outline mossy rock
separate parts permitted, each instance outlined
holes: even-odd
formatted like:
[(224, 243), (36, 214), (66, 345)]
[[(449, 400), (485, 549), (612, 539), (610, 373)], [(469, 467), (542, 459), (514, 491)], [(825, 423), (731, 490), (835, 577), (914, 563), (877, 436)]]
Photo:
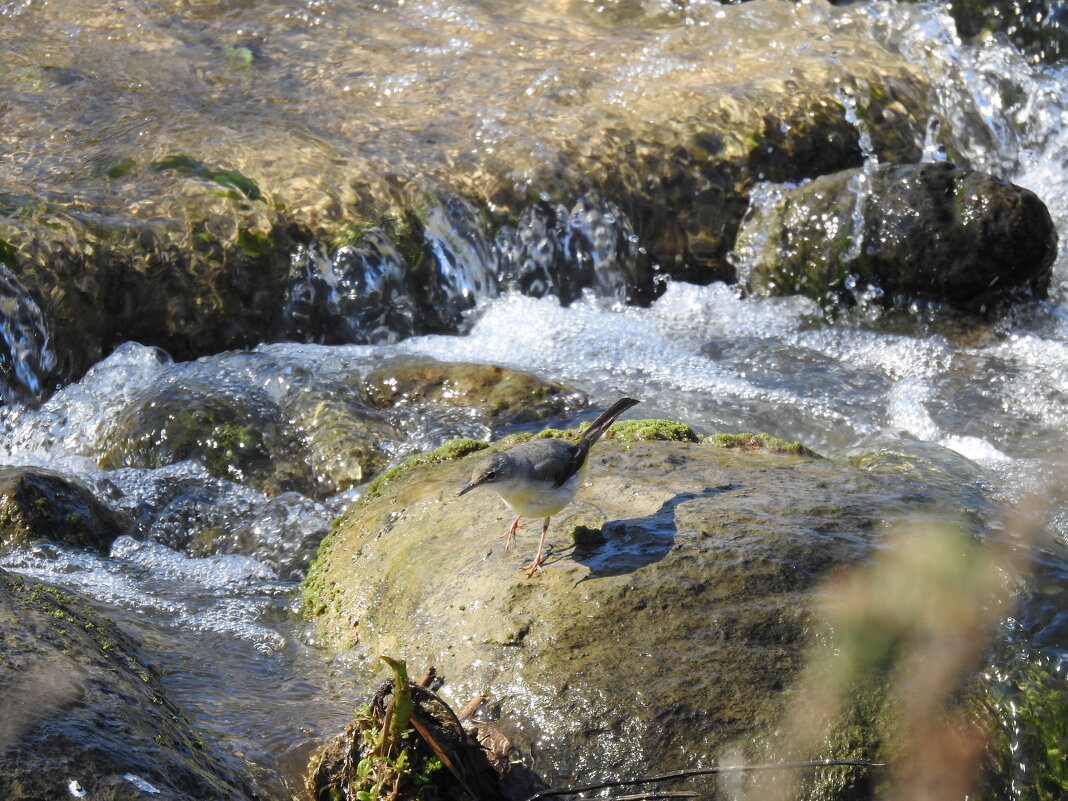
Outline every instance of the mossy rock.
[(78, 482), (50, 470), (26, 467), (0, 467), (0, 546), (25, 545), (42, 540), (78, 547), (85, 547), (107, 552), (113, 540), (133, 527), (134, 521), (127, 515), (98, 500), (90, 490)]
[[(288, 422), (278, 407), (262, 393), (252, 391), (242, 394), (195, 382), (178, 383), (163, 379), (120, 411), (101, 434), (97, 443), (100, 466), (105, 469), (124, 467), (157, 468), (188, 459), (200, 461), (211, 475), (277, 492), (309, 484), (306, 465), (291, 460), (284, 463), (281, 457), (291, 444)], [(296, 470), (297, 476), (286, 475), (286, 468)]]
[(1047, 801), (1063, 798), (1068, 789), (1068, 692), (1063, 671), (1050, 656), (1030, 647), (1023, 647), (987, 667), (967, 688), (966, 697), (989, 739), (985, 759), (990, 799), (1018, 797)]
[(257, 768), (258, 786), (245, 765), (202, 740), (184, 712), (168, 696), (157, 673), (140, 659), (138, 647), (115, 623), (94, 610), (86, 598), (0, 570), (0, 680), (4, 701), (4, 748), (0, 750), (0, 798), (9, 799), (66, 799), (81, 791), (88, 797), (132, 801), (149, 797), (166, 801), (224, 798), (236, 801), (269, 801), (284, 798), (281, 780), (264, 767)]
[(743, 433), (722, 433), (714, 434), (704, 438), (705, 442), (717, 448), (750, 450), (761, 450), (777, 453), (786, 453), (813, 457), (819, 455), (798, 441), (789, 442), (765, 433), (756, 434), (745, 432)]
[(784, 688), (800, 666), (817, 581), (830, 570), (863, 560), (878, 541), (881, 521), (921, 509), (937, 509), (961, 491), (924, 486), (924, 500), (905, 494), (898, 479), (805, 455), (759, 448), (725, 448), (655, 437), (635, 442), (604, 437), (592, 449), (586, 482), (573, 503), (551, 519), (545, 568), (527, 580), (518, 569), (532, 557), (541, 524), (532, 520), (511, 554), (496, 539), (512, 518), (498, 497), (487, 489), (456, 497), (482, 453), (482, 443), (456, 442), (454, 454), (437, 453), (388, 477), (345, 513), (321, 547), (303, 588), (305, 605), (325, 643), (356, 649), (356, 655), (403, 654), (410, 663), (432, 662), (447, 676), (456, 698), (490, 692), (506, 706), (506, 734), (521, 747), (537, 744), (544, 776), (553, 786), (680, 767), (774, 724)]
[(780, 201), (758, 211), (740, 232), (736, 247), (743, 256), (748, 288), (757, 295), (806, 295), (831, 309), (873, 298), (886, 307), (905, 307), (916, 301), (935, 301), (967, 312), (994, 308), (1019, 297), (1045, 297), (1057, 248), (1057, 235), (1047, 208), (1034, 193), (989, 175), (959, 168), (945, 162), (903, 166), (883, 165), (866, 175), (856, 169), (821, 177), (786, 193)]

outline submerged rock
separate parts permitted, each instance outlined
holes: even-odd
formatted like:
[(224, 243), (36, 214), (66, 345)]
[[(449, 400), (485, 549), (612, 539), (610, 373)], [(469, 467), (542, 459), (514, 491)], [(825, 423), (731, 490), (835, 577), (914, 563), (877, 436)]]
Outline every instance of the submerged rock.
[(364, 380), (365, 389), (372, 402), (381, 408), (414, 403), (422, 403), (471, 408), (485, 423), (502, 424), (530, 422), (561, 414), (586, 402), (584, 394), (556, 382), (548, 381), (526, 372), (493, 365), (455, 362), (442, 362), (434, 359), (409, 357), (394, 360), (389, 364), (368, 373)]
[(58, 801), (78, 797), (122, 801), (151, 798), (163, 801), (196, 801), (213, 798), (249, 801), (283, 798), (280, 779), (273, 778), (269, 788), (258, 787), (244, 766), (202, 741), (182, 711), (168, 699), (157, 674), (139, 660), (135, 644), (115, 624), (94, 611), (84, 600), (61, 590), (0, 571), (0, 703), (5, 711), (0, 722), (0, 796), (7, 801)]
[(769, 208), (758, 208), (742, 229), (736, 246), (745, 261), (745, 281), (754, 295), (805, 295), (825, 304), (853, 303), (873, 295), (886, 305), (906, 305), (914, 301), (934, 301), (967, 310), (980, 310), (1019, 295), (1045, 297), (1057, 248), (1057, 234), (1045, 204), (1031, 192), (988, 175), (940, 162), (903, 166), (880, 166), (870, 170), (849, 170), (821, 177), (788, 192)]
[(134, 523), (133, 519), (98, 500), (90, 490), (74, 480), (46, 469), (23, 467), (0, 467), (0, 546), (21, 545), (40, 540), (46, 540), (67, 545), (92, 548), (107, 552), (113, 540), (131, 529)]
[(287, 397), (280, 404), (290, 418), (299, 442), (299, 452), (293, 457), (310, 471), (311, 484), (302, 485), (302, 490), (313, 497), (324, 498), (363, 483), (379, 473), (386, 465), (390, 456), (389, 448), (403, 440), (402, 433), (377, 410), (366, 404), (364, 394), (347, 386), (304, 390)]
[(122, 467), (157, 468), (188, 459), (197, 459), (213, 475), (264, 489), (296, 483), (302, 486), (310, 483), (304, 465), (297, 466), (297, 476), (286, 476), (280, 457), (292, 440), (287, 420), (273, 400), (249, 386), (237, 388), (190, 381), (177, 382), (165, 377), (127, 405), (99, 435), (99, 466), (108, 470)]
[(388, 653), (438, 666), (458, 698), (489, 691), (502, 709), (505, 732), (522, 750), (537, 750), (536, 767), (553, 786), (704, 764), (724, 746), (768, 727), (777, 714), (780, 692), (794, 676), (801, 658), (814, 584), (830, 569), (863, 559), (877, 541), (882, 521), (921, 509), (937, 510), (956, 494), (935, 485), (918, 487), (915, 478), (869, 472), (807, 455), (805, 449), (751, 435), (707, 443), (678, 432), (669, 439), (601, 440), (591, 456), (588, 487), (552, 521), (545, 570), (525, 581), (519, 569), (532, 556), (541, 524), (529, 520), (514, 552), (505, 553), (498, 539), (511, 517), (492, 491), (454, 497), (481, 454), (475, 442), (397, 472), (348, 510), (322, 548), (305, 584), (305, 601), (326, 641), (370, 654)]

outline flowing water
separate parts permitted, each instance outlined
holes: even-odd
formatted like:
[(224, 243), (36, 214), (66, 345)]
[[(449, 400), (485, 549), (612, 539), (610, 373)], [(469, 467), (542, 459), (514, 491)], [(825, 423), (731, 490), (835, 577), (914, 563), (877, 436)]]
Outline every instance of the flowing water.
[[(1068, 255), (1058, 257), (1049, 300), (1021, 305), (976, 330), (924, 306), (887, 319), (865, 304), (832, 322), (808, 299), (746, 299), (735, 286), (672, 283), (650, 307), (627, 306), (620, 297), (630, 238), (616, 236), (611, 208), (567, 208), (562, 236), (579, 240), (598, 278), (581, 291), (559, 291), (548, 277), (523, 294), (509, 290), (501, 243), (491, 247), (470, 231), (463, 208), (444, 209), (427, 227), (442, 244), (440, 266), (463, 324), (460, 335), (411, 337), (411, 310), (368, 322), (345, 305), (343, 279), (313, 247), (294, 257), (326, 282), (341, 331), (362, 332), (375, 325), (374, 345), (268, 344), (179, 364), (157, 349), (129, 342), (38, 407), (10, 406), (0, 411), (0, 462), (46, 466), (79, 478), (136, 519), (138, 538), (121, 537), (105, 557), (45, 545), (0, 554), (0, 566), (85, 591), (145, 641), (174, 696), (209, 735), (265, 764), (277, 764), (295, 781), (313, 741), (340, 728), (368, 687), (366, 666), (322, 660), (294, 616), (296, 583), (316, 544), (355, 493), (317, 500), (290, 492), (272, 498), (239, 482), (215, 478), (194, 461), (152, 469), (99, 469), (96, 442), (119, 409), (160, 381), (210, 384), (281, 400), (312, 389), (333, 391), (346, 375), (371, 369), (388, 356), (410, 354), (511, 366), (574, 385), (600, 404), (624, 394), (643, 399), (642, 415), (684, 420), (701, 432), (752, 430), (798, 440), (830, 456), (878, 442), (950, 462), (963, 457), (976, 463), (995, 494), (1011, 504), (1052, 477), (1068, 446)], [(354, 104), (414, 103), (433, 118), (437, 93), (448, 92), (456, 62), (469, 65), (483, 147), (490, 150), (521, 126), (503, 112), (537, 114), (544, 93), (567, 97), (580, 117), (590, 86), (580, 57), (586, 32), (614, 14), (641, 31), (644, 49), (612, 56), (619, 90), (600, 105), (638, 103), (643, 80), (680, 68), (669, 46), (673, 36), (716, 37), (717, 3), (553, 4), (541, 13), (530, 3), (508, 24), (514, 47), (530, 54), (530, 106), (499, 102), (498, 72), (476, 59), (475, 50), (502, 35), (492, 24), (503, 4), (432, 0), (363, 4), (305, 0), (191, 4), (188, 15), (145, 21), (132, 3), (132, 25), (146, 26), (145, 43), (172, 38), (195, 52), (233, 18), (231, 58), (241, 62), (272, 34), (323, 55), (319, 68), (350, 84)], [(826, 25), (888, 43), (932, 76), (932, 105), (947, 124), (929, 126), (925, 157), (938, 158), (947, 146), (972, 165), (1034, 190), (1050, 207), (1063, 243), (1068, 237), (1068, 66), (1034, 64), (999, 38), (964, 44), (940, 5), (872, 2), (839, 8), (802, 2), (793, 13), (796, 26)], [(181, 52), (162, 48), (154, 84), (116, 68), (109, 103), (91, 143), (55, 127), (63, 108), (42, 111), (40, 141), (4, 149), (31, 179), (32, 152), (97, 152), (137, 132), (122, 106), (121, 85), (152, 92), (185, 85)], [(342, 130), (338, 111), (324, 108), (319, 118), (300, 121), (317, 133), (297, 159), (314, 159), (320, 142), (344, 139), (360, 154), (391, 166), (421, 159), (449, 169), (449, 119), (438, 120), (442, 140), (435, 144), (393, 131)], [(381, 444), (393, 462), (455, 436), (496, 436), (471, 415), (439, 411), (397, 413), (388, 421), (402, 436)], [(1021, 636), (1057, 660), (1068, 660), (1068, 604), (1059, 591), (1049, 590), (1049, 601), (1024, 617)], [(266, 129), (287, 124), (286, 97), (257, 105), (254, 87), (243, 87), (221, 146), (251, 146), (233, 131), (251, 113)], [(1045, 568), (1054, 587), (1068, 581), (1068, 514), (1050, 513)], [(5, 315), (4, 338), (30, 382), (37, 364), (55, 357), (18, 346), (38, 324), (31, 308), (17, 320)], [(43, 27), (34, 34), (63, 61), (107, 60), (107, 53), (77, 51), (82, 30)], [(233, 552), (195, 557), (183, 548), (192, 527), (231, 531)], [(510, 234), (513, 249), (558, 248), (539, 220), (526, 218)], [(204, 124), (205, 99), (188, 90), (174, 96), (188, 126)], [(0, 26), (23, 22), (36, 3), (0, 0)], [(421, 70), (390, 69), (390, 54), (415, 51)], [(356, 29), (368, 63), (355, 62), (344, 41)], [(754, 203), (774, 197), (779, 187), (756, 189)], [(313, 69), (295, 49), (292, 70)], [(760, 31), (760, 48), (775, 34)], [(754, 45), (730, 42), (738, 53)]]

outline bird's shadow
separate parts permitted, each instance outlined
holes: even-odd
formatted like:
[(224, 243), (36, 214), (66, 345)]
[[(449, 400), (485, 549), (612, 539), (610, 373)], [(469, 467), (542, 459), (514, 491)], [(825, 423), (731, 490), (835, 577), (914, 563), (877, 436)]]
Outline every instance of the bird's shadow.
[(581, 541), (559, 553), (561, 557), (569, 556), (575, 561), (588, 567), (590, 572), (581, 581), (625, 574), (661, 560), (673, 547), (678, 533), (675, 511), (677, 506), (684, 502), (701, 498), (710, 498), (738, 488), (734, 484), (707, 489), (694, 493), (681, 493), (668, 500), (652, 514), (638, 518), (607, 521), (598, 532), (593, 532), (592, 541), (588, 543)]

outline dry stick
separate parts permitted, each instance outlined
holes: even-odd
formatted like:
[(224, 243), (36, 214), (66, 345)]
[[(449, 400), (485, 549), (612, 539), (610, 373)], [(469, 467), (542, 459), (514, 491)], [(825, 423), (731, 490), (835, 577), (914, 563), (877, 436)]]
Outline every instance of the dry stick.
[(859, 766), (880, 767), (885, 764), (861, 760), (818, 760), (816, 761), (730, 766), (719, 766), (701, 769), (680, 770), (648, 777), (625, 780), (617, 780), (582, 786), (542, 791), (529, 797), (526, 801), (533, 801), (554, 796), (577, 794), (605, 788), (635, 785), (730, 772), (743, 772), (812, 767), (841, 766)]
[(654, 792), (619, 796), (614, 796), (604, 800), (607, 801), (656, 801), (657, 799), (676, 798), (695, 798), (700, 797), (698, 793), (690, 791), (658, 791)]
[(435, 737), (430, 733), (429, 729), (419, 718), (413, 708), (413, 713), (410, 719), (411, 724), (416, 731), (431, 748), (465, 791), (476, 801), (478, 796), (467, 783), (461, 770), (453, 762)]

